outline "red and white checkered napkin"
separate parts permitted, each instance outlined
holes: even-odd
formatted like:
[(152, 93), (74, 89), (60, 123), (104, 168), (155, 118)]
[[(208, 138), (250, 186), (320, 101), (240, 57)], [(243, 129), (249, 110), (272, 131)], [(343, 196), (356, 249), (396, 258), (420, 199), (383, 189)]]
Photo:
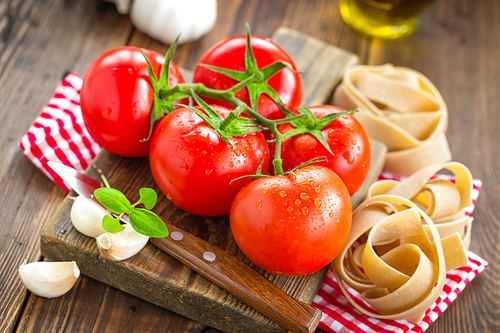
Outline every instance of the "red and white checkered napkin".
[[(312, 305), (320, 309), (323, 313), (319, 327), (328, 332), (395, 332), (399, 333), (412, 332), (424, 332), (446, 309), (457, 297), (471, 281), (475, 277), (488, 266), (488, 262), (469, 251), (468, 253), (469, 261), (467, 265), (448, 272), (443, 290), (434, 304), (427, 311), (421, 322), (416, 325), (405, 320), (384, 320), (368, 317), (355, 309), (344, 296), (331, 269), (328, 273), (321, 287), (313, 301)], [(480, 180), (474, 180), (472, 195), (473, 205), (466, 209), (466, 215), (471, 216), (482, 185)], [(363, 301), (360, 293), (345, 284), (349, 292), (358, 303), (364, 304), (367, 309), (376, 312), (368, 304)], [(383, 172), (378, 179), (388, 179), (401, 180), (402, 178), (389, 173)], [(455, 181), (453, 176), (439, 174), (439, 178)]]
[[(55, 174), (47, 165), (48, 161), (60, 162), (83, 172), (101, 148), (90, 136), (84, 125), (79, 104), (82, 79), (74, 74), (69, 74), (57, 88), (52, 98), (20, 141), (19, 144), (25, 156), (58, 185), (69, 192), (69, 190), (60, 177)], [(455, 270), (448, 272), (445, 287), (437, 301), (427, 312), (423, 320), (417, 325), (404, 321), (398, 321), (380, 320), (368, 317), (358, 312), (345, 298), (339, 288), (332, 271), (329, 271), (323, 284), (312, 304), (322, 310), (323, 314), (319, 327), (329, 332), (422, 332), (429, 327), (457, 296), (473, 278), (486, 268), (488, 263), (473, 253), (469, 252), (469, 264)], [(474, 180), (473, 203), (475, 204), (481, 185), (479, 180)], [(382, 172), (381, 179), (398, 179), (393, 175)], [(361, 300), (359, 293), (349, 287), (350, 292), (356, 299)], [(468, 212), (469, 216), (475, 206), (471, 206)]]
[(80, 106), (80, 91), (82, 84), (82, 78), (74, 74), (68, 74), (56, 89), (54, 94), (28, 131), (19, 142), (20, 147), (27, 158), (45, 174), (58, 185), (69, 192), (70, 190), (59, 176), (47, 165), (48, 161), (59, 162), (72, 167), (79, 171), (83, 172), (102, 148), (93, 140), (84, 126)]

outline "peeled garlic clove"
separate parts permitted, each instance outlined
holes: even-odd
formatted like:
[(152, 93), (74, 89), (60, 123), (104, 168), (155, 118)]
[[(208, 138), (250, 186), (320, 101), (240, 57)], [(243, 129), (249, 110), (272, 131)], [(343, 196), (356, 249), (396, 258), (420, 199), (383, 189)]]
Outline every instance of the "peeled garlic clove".
[(25, 260), (21, 265), (18, 271), (22, 281), (29, 291), (36, 295), (48, 298), (52, 298), (61, 296), (70, 290), (74, 285), (80, 275), (76, 262), (72, 261), (68, 262), (35, 262), (27, 264)]
[(73, 203), (71, 211), (71, 220), (75, 228), (84, 235), (91, 237), (96, 237), (106, 232), (102, 227), (102, 220), (105, 215), (110, 215), (108, 211), (92, 200), (82, 196), (78, 196)]
[(96, 239), (99, 250), (102, 255), (107, 258), (115, 261), (128, 259), (139, 252), (147, 243), (150, 237), (137, 233), (130, 224), (124, 224), (125, 230), (115, 233), (109, 233), (107, 232), (97, 237)]

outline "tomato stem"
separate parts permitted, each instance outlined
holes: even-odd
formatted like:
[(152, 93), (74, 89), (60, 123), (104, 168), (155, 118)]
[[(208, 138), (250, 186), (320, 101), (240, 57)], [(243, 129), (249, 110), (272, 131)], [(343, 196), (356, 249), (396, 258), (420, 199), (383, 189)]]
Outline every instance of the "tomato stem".
[[(192, 95), (205, 112), (210, 111), (210, 107), (203, 101), (199, 99), (198, 95), (224, 101), (237, 108), (223, 120), (213, 118), (209, 115), (201, 114), (201, 111), (191, 109), (204, 118), (209, 117), (207, 122), (214, 128), (224, 141), (231, 145), (228, 136), (237, 132), (236, 136), (253, 131), (258, 131), (263, 129), (262, 125), (268, 128), (275, 138), (276, 146), (275, 157), (273, 161), (275, 175), (283, 175), (281, 153), (282, 141), (290, 135), (282, 135), (278, 129), (278, 124), (289, 123), (296, 125), (303, 122), (307, 126), (296, 126), (295, 134), (310, 132), (316, 136), (321, 136), (320, 131), (315, 128), (317, 121), (312, 113), (304, 108), (298, 108), (299, 116), (288, 110), (276, 92), (267, 82), (271, 77), (284, 68), (292, 66), (286, 62), (276, 62), (262, 68), (258, 68), (251, 46), (250, 28), (247, 23), (247, 28), (245, 60), (245, 71), (236, 71), (204, 64), (198, 65), (222, 74), (237, 81), (237, 85), (225, 90), (217, 90), (209, 88), (200, 83), (190, 83), (180, 84), (170, 88), (165, 84), (159, 85), (155, 82), (155, 96), (162, 100), (156, 104), (163, 106), (161, 112), (170, 113), (174, 108), (174, 100)], [(273, 100), (284, 113), (285, 118), (274, 120), (268, 119), (257, 112), (258, 101), (261, 94), (266, 94)], [(236, 98), (235, 93), (245, 87), (247, 88), (251, 106)], [(176, 44), (175, 43), (167, 53), (165, 67), (171, 61)], [(248, 118), (239, 117), (242, 111), (254, 119), (257, 123), (252, 123)], [(157, 80), (152, 73), (152, 81)], [(157, 114), (156, 119), (161, 118)]]
[(161, 89), (159, 94), (160, 98), (166, 99), (175, 94), (192, 90), (197, 94), (206, 97), (213, 98), (225, 101), (238, 109), (231, 113), (230, 115), (219, 124), (219, 129), (224, 130), (243, 112), (247, 114), (269, 129), (274, 136), (276, 141), (275, 159), (273, 161), (274, 169), (276, 175), (283, 175), (282, 161), (281, 156), (281, 145), (284, 138), (282, 134), (278, 131), (277, 125), (294, 121), (307, 121), (311, 117), (307, 114), (296, 115), (289, 112), (284, 119), (271, 120), (266, 118), (251, 108), (244, 102), (235, 97), (234, 92), (240, 89), (250, 82), (260, 79), (258, 72), (254, 74), (230, 89), (224, 90), (217, 90), (209, 88), (200, 83), (189, 83), (176, 85), (175, 87)]

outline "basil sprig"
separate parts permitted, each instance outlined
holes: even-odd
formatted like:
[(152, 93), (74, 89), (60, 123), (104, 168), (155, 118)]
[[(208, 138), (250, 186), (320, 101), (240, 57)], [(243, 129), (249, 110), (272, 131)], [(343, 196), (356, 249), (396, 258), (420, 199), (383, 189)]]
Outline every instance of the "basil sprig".
[[(129, 214), (129, 221), (133, 229), (139, 233), (151, 237), (160, 238), (168, 236), (169, 232), (165, 224), (160, 217), (150, 211), (155, 205), (157, 200), (157, 194), (152, 188), (143, 188), (139, 189), (140, 199), (132, 205), (122, 192), (113, 188), (104, 187), (95, 190), (94, 195), (101, 204), (111, 212), (118, 215), (115, 219), (107, 214), (102, 221), (102, 226), (107, 232), (114, 233), (122, 231), (126, 228), (120, 224), (120, 220), (125, 214)], [(146, 209), (136, 207), (141, 203)]]

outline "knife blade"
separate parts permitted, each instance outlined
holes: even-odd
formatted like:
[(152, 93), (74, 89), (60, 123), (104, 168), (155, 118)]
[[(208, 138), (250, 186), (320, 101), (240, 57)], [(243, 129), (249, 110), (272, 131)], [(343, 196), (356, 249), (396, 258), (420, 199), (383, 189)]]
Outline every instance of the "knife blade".
[[(151, 238), (151, 243), (208, 279), (264, 315), (292, 332), (314, 332), (321, 317), (321, 310), (296, 299), (289, 295), (248, 265), (221, 249), (171, 224), (166, 219), (162, 218), (163, 222), (168, 223), (169, 236), (162, 238)], [(72, 168), (59, 163), (48, 162), (49, 166), (77, 193), (98, 202), (93, 194), (94, 190), (102, 186), (99, 182), (83, 174)]]

